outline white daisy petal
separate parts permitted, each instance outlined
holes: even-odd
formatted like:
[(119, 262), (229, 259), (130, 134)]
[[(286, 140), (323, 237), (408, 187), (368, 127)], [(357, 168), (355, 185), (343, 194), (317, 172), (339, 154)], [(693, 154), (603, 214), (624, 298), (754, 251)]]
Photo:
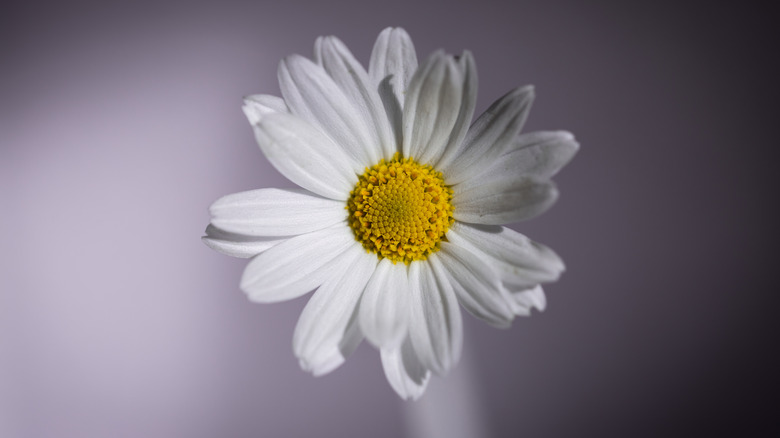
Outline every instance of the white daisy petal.
[(250, 124), (254, 125), (265, 115), (276, 113), (284, 113), (288, 112), (287, 106), (283, 99), (279, 97), (270, 95), (258, 94), (245, 97), (242, 109)]
[(410, 300), (409, 281), (407, 277), (407, 267), (402, 263), (394, 264), (388, 259), (381, 259), (373, 275), (366, 286), (360, 305), (359, 318), (361, 328), (367, 339), (373, 344), (379, 347), (388, 347), (400, 344), (406, 334), (408, 326)]
[(299, 364), (304, 371), (311, 372), (314, 377), (322, 376), (331, 372), (343, 364), (346, 360), (355, 350), (363, 340), (363, 336), (358, 324), (356, 314), (354, 314), (347, 327), (343, 332), (343, 336), (337, 347), (325, 350), (323, 354), (318, 356), (310, 362), (299, 360)]
[(332, 278), (323, 283), (310, 299), (304, 309), (298, 321), (293, 338), (293, 349), (303, 368), (317, 375), (325, 374), (338, 367), (357, 345), (362, 337), (357, 324), (357, 306), (366, 284), (376, 268), (377, 258), (372, 255), (367, 255), (360, 245), (354, 245), (348, 249), (340, 266), (335, 267)]
[[(499, 175), (492, 175), (473, 185), (458, 185), (453, 187), (453, 203), (456, 207), (454, 213), (454, 218), (459, 221), (476, 224), (501, 225), (529, 219), (541, 214), (553, 205), (558, 196), (558, 191), (554, 183), (550, 181), (538, 181), (506, 172)], [(463, 190), (464, 186), (468, 191)]]
[(574, 155), (580, 146), (570, 133), (561, 131), (555, 132), (537, 132), (519, 135), (516, 139), (510, 150), (478, 176), (453, 186), (454, 193), (464, 193), (482, 185), (492, 188), (504, 185), (521, 184), (525, 181), (532, 180), (544, 182), (548, 180), (558, 172)]
[(519, 135), (506, 153), (491, 166), (478, 176), (472, 179), (456, 185), (458, 190), (466, 191), (470, 187), (483, 184), (493, 179), (527, 177), (542, 181), (548, 180), (573, 158), (579, 147), (572, 134), (564, 131), (542, 131)]
[(420, 67), (412, 78), (403, 111), (403, 153), (405, 157), (411, 157), (422, 163), (436, 163), (441, 156), (458, 123), (463, 93), (463, 83), (462, 72), (454, 58), (439, 50), (429, 57)]
[(324, 37), (320, 36), (315, 39), (313, 51), (313, 59), (316, 64), (321, 67), (323, 64), (323, 43)]
[(462, 56), (458, 59), (458, 66), (462, 73), (463, 82), (462, 87), (462, 98), (461, 105), (456, 123), (447, 145), (441, 157), (436, 165), (437, 168), (443, 168), (450, 162), (455, 159), (466, 134), (473, 116), (476, 104), (478, 83), (476, 65), (473, 55), (469, 51), (465, 51)]
[(347, 213), (342, 202), (320, 197), (302, 189), (283, 189), (267, 188), (237, 193), (225, 196), (216, 201), (210, 208), (212, 218), (211, 223), (221, 230), (248, 236), (293, 236), (325, 228), (347, 219)]
[(414, 73), (417, 69), (418, 63), (413, 43), (407, 32), (401, 28), (386, 28), (379, 35), (374, 45), (369, 64), (369, 74), (373, 82), (377, 86), (390, 76), (390, 82), (395, 96), (402, 109), (404, 101), (408, 86)]
[(540, 311), (544, 310), (546, 306), (546, 297), (542, 288), (539, 284), (531, 288), (525, 289), (510, 293), (512, 309), (515, 314), (521, 316), (530, 316), (532, 308), (536, 308)]
[(339, 224), (332, 227), (294, 237), (267, 250), (250, 261), (243, 274), (241, 281), (241, 288), (254, 302), (277, 302), (296, 298), (316, 288), (333, 276), (333, 267), (342, 266), (349, 254), (347, 250), (351, 247), (358, 245), (353, 238), (351, 230), (344, 224)]
[(497, 274), (477, 255), (467, 249), (448, 242), (441, 242), (441, 250), (428, 258), (437, 278), (442, 279), (447, 278), (452, 286), (459, 301), (470, 313), (492, 325), (501, 328), (508, 328), (514, 316), (507, 301), (506, 292), (502, 290)]
[(456, 245), (466, 248), (498, 271), (502, 280), (518, 287), (525, 288), (531, 287), (539, 283), (556, 281), (565, 268), (563, 262), (557, 254), (549, 248), (533, 241), (521, 234), (507, 227), (471, 225), (462, 223), (456, 221), (449, 230), (448, 235), (449, 241)]
[(461, 314), (452, 286), (446, 277), (437, 277), (429, 264), (425, 263), (412, 263), (409, 268), (409, 276), (412, 299), (411, 319), (409, 328), (410, 338), (417, 354), (425, 367), (440, 375), (445, 373), (459, 360), (463, 338), (463, 331)]
[(210, 224), (206, 230), (206, 236), (202, 237), (202, 241), (211, 248), (223, 254), (234, 257), (243, 258), (253, 257), (290, 238), (290, 236), (270, 237), (264, 236), (260, 237), (254, 236), (248, 236), (224, 231), (217, 228)]
[(280, 63), (278, 74), (281, 91), (288, 106), (293, 113), (322, 130), (344, 151), (358, 171), (362, 172), (365, 166), (373, 164), (375, 160), (372, 153), (379, 147), (370, 133), (372, 129), (366, 124), (366, 118), (359, 113), (358, 109), (332, 78), (326, 72), (322, 67), (301, 56), (294, 55), (287, 58)]
[(345, 201), (357, 181), (356, 172), (364, 170), (355, 168), (351, 159), (326, 136), (307, 123), (295, 116), (287, 114), (272, 114), (266, 116), (254, 127), (257, 141), (265, 155), (274, 167), (286, 177), (298, 185), (312, 192), (330, 199)]
[[(418, 64), (414, 47), (408, 34), (402, 28), (387, 28), (381, 32), (374, 45), (369, 66), (369, 76), (377, 89), (383, 104), (395, 138), (395, 149), (389, 152), (401, 152), (403, 141), (402, 110), (409, 84)], [(392, 158), (392, 154), (385, 156), (386, 160)]]
[(493, 104), (473, 123), (459, 149), (453, 153), (454, 159), (440, 168), (447, 178), (449, 184), (456, 184), (470, 179), (480, 174), (497, 160), (510, 146), (524, 125), (534, 97), (534, 90), (532, 86), (526, 86), (512, 90)]
[(391, 386), (402, 399), (407, 400), (417, 400), (424, 392), (430, 377), (430, 373), (422, 364), (416, 354), (411, 344), (410, 340), (408, 338), (399, 346), (381, 349), (381, 359), (386, 377)]
[(366, 150), (370, 161), (369, 165), (378, 161), (380, 157), (391, 158), (396, 150), (395, 141), (388, 118), (376, 87), (372, 82), (364, 68), (354, 57), (347, 47), (338, 38), (330, 36), (321, 39), (322, 66), (344, 92), (355, 106), (365, 125), (371, 127), (370, 132), (372, 136), (370, 143), (362, 145)]

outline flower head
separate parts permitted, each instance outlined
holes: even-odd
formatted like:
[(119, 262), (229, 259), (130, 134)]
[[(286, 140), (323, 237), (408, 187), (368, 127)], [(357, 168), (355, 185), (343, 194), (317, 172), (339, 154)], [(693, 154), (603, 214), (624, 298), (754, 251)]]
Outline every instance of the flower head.
[(533, 307), (543, 311), (546, 301), (540, 284), (557, 280), (565, 266), (553, 251), (502, 225), (542, 214), (555, 200), (558, 192), (550, 179), (579, 149), (571, 133), (557, 131), (520, 134), (534, 96), (533, 87), (521, 87), (508, 92), (472, 123), (477, 87), (476, 66), (469, 51), (455, 57), (436, 51), (419, 66), (411, 39), (402, 28), (389, 28), (379, 33), (367, 71), (335, 36), (316, 40), (314, 61), (295, 55), (282, 60), (278, 74), (283, 98), (258, 94), (245, 98), (244, 111), (254, 129), (258, 144), (272, 165), (301, 189), (261, 189), (224, 196), (211, 206), (212, 219), (203, 242), (215, 250), (235, 257), (252, 257), (243, 274), (240, 286), (254, 302), (274, 302), (296, 298), (316, 289), (300, 316), (293, 337), (293, 348), (302, 368), (318, 376), (336, 369), (364, 338), (381, 350), (382, 365), (393, 389), (403, 398), (417, 398), (424, 392), (430, 373), (445, 374), (459, 359), (462, 341), (462, 322), (458, 303), (475, 316), (497, 327), (507, 327), (516, 315), (529, 315)]

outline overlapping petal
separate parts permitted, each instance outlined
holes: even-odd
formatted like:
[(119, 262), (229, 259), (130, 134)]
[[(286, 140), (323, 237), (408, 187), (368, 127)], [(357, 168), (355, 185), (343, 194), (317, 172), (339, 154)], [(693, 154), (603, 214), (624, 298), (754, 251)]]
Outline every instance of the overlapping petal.
[(372, 51), (369, 66), (369, 74), (373, 82), (377, 86), (389, 77), (392, 91), (401, 107), (403, 106), (409, 83), (418, 66), (417, 57), (413, 43), (407, 32), (401, 28), (386, 28), (379, 34)]
[(420, 361), (415, 352), (409, 339), (407, 337), (404, 342), (397, 346), (381, 348), (381, 359), (386, 377), (391, 386), (402, 399), (407, 400), (417, 400), (424, 392), (429, 380), (430, 373)]
[[(500, 193), (501, 190), (517, 190), (523, 187), (530, 188), (535, 184), (550, 185), (548, 180), (570, 161), (580, 146), (570, 133), (562, 131), (547, 132), (543, 131), (519, 135), (506, 153), (476, 177), (458, 184), (454, 186), (456, 202), (469, 203), (468, 199), (479, 200), (488, 192)], [(539, 210), (529, 214), (534, 215), (544, 212), (544, 207), (549, 207), (554, 199), (547, 200), (539, 198)], [(530, 216), (521, 216), (517, 220), (525, 219)], [(530, 205), (532, 201), (527, 201), (523, 205)], [(554, 190), (550, 190), (549, 194), (554, 196)], [(468, 210), (471, 206), (463, 208)]]
[(376, 257), (366, 257), (363, 248), (357, 245), (349, 248), (345, 253), (343, 261), (340, 265), (335, 267), (333, 276), (322, 284), (309, 300), (302, 313), (296, 326), (293, 338), (293, 351), (300, 361), (302, 368), (316, 375), (321, 375), (331, 371), (340, 365), (357, 346), (362, 337), (357, 320), (357, 310), (359, 301), (367, 282), (375, 270), (377, 263)]
[(347, 263), (350, 255), (347, 251), (350, 247), (360, 246), (354, 239), (350, 229), (343, 223), (328, 228), (294, 237), (267, 250), (250, 261), (243, 274), (241, 281), (241, 289), (245, 291), (251, 300), (258, 302), (276, 302), (296, 298), (318, 287), (334, 275), (334, 268)]
[(347, 47), (338, 38), (330, 36), (318, 39), (320, 51), (321, 63), (324, 69), (334, 80), (357, 110), (357, 114), (363, 119), (362, 123), (370, 128), (368, 132), (372, 137), (367, 144), (362, 145), (370, 162), (365, 165), (370, 165), (378, 161), (380, 157), (391, 158), (397, 149), (389, 120), (376, 87), (361, 64), (357, 61)]
[(277, 113), (285, 113), (289, 111), (286, 104), (282, 98), (276, 96), (260, 94), (245, 96), (242, 109), (250, 124), (254, 125), (265, 115)]
[(325, 228), (346, 220), (346, 213), (342, 202), (320, 197), (301, 189), (284, 189), (268, 188), (237, 193), (225, 196), (216, 201), (210, 208), (212, 218), (211, 223), (216, 227), (227, 232), (249, 236), (293, 236)]
[(506, 292), (502, 288), (498, 277), (491, 267), (476, 254), (463, 247), (447, 242), (441, 242), (441, 251), (429, 256), (428, 261), (432, 267), (437, 278), (446, 278), (452, 286), (459, 302), (473, 315), (496, 327), (505, 328), (509, 326), (514, 316), (508, 303)]
[(366, 286), (364, 294), (361, 300), (359, 315), (360, 326), (368, 340), (378, 347), (390, 347), (399, 345), (406, 334), (409, 319), (410, 295), (407, 267), (403, 263), (395, 264), (386, 258), (380, 261), (373, 275)]
[(426, 263), (412, 263), (409, 268), (409, 274), (411, 294), (411, 319), (409, 327), (409, 336), (420, 360), (425, 367), (440, 375), (444, 374), (459, 360), (463, 339), (463, 331), (461, 314), (453, 288), (445, 276), (437, 277), (432, 267)]
[(457, 121), (456, 122), (447, 144), (439, 157), (435, 166), (438, 170), (444, 168), (457, 157), (469, 128), (474, 112), (476, 106), (478, 82), (476, 64), (473, 56), (470, 51), (466, 51), (458, 58), (458, 66), (461, 70), (462, 82), (462, 98)]
[(356, 167), (356, 163), (348, 158), (343, 151), (326, 136), (296, 116), (288, 114), (271, 114), (262, 118), (254, 127), (256, 139), (265, 155), (274, 167), (286, 177), (301, 187), (327, 198), (345, 201), (357, 181), (357, 172), (363, 169)]
[(523, 289), (510, 293), (512, 310), (517, 316), (530, 316), (532, 308), (536, 308), (539, 311), (543, 311), (546, 307), (546, 297), (541, 285), (537, 285), (531, 288)]
[(454, 58), (439, 50), (429, 57), (420, 67), (412, 78), (403, 109), (403, 154), (407, 157), (413, 157), (421, 163), (435, 164), (442, 155), (454, 130), (458, 128), (457, 123), (464, 121), (459, 119), (461, 104), (463, 97), (463, 73)]
[[(564, 131), (538, 131), (519, 135), (506, 153), (482, 174), (473, 179), (479, 181), (483, 179), (511, 173), (519, 174), (539, 180), (547, 180), (554, 176), (564, 166), (570, 161), (579, 149), (579, 145), (571, 133)], [(468, 185), (467, 181), (460, 185)]]
[(465, 186), (458, 185), (453, 188), (453, 202), (456, 206), (454, 213), (454, 218), (459, 221), (476, 224), (501, 225), (530, 219), (544, 212), (552, 206), (558, 197), (558, 191), (554, 183), (550, 181), (540, 181), (530, 178), (516, 175), (510, 172), (505, 172)]
[(250, 236), (227, 232), (209, 224), (206, 230), (206, 236), (202, 237), (204, 244), (218, 252), (232, 257), (245, 258), (253, 257), (288, 239), (291, 236)]
[[(542, 213), (554, 204), (558, 196), (557, 188), (549, 179), (574, 156), (579, 146), (571, 134), (562, 131), (532, 133), (515, 136), (514, 141), (505, 146), (506, 139), (520, 131), (526, 117), (533, 96), (531, 87), (519, 88), (501, 99), (474, 123), (463, 146), (462, 155), (449, 166), (444, 158), (440, 165), (454, 191), (453, 203), (458, 206), (455, 212), (456, 219), (470, 223), (498, 225), (529, 219)], [(458, 162), (466, 163), (473, 154), (472, 167), (463, 171), (457, 171)], [(483, 155), (473, 155), (481, 150)], [(496, 157), (501, 151), (505, 151), (503, 155)], [(464, 179), (465, 173), (472, 176)]]
[(294, 55), (285, 59), (280, 63), (278, 74), (281, 90), (287, 105), (294, 114), (321, 130), (349, 157), (354, 167), (359, 170), (374, 163), (377, 159), (380, 145), (376, 143), (376, 130), (367, 123), (368, 118), (361, 115), (359, 109), (326, 71), (322, 67), (301, 56)]
[(439, 168), (447, 178), (449, 184), (457, 184), (471, 179), (484, 172), (485, 169), (495, 163), (496, 159), (505, 153), (521, 130), (529, 113), (534, 96), (534, 89), (530, 85), (514, 89), (498, 100), (485, 111), (471, 126), (464, 140), (456, 150), (452, 152), (454, 158), (450, 161), (442, 164)]
[(448, 232), (448, 238), (451, 243), (472, 253), (478, 258), (485, 261), (496, 270), (502, 281), (506, 282), (515, 288), (529, 288), (538, 284), (557, 280), (565, 268), (561, 258), (549, 248), (533, 241), (521, 234), (507, 227), (471, 225), (455, 222)]

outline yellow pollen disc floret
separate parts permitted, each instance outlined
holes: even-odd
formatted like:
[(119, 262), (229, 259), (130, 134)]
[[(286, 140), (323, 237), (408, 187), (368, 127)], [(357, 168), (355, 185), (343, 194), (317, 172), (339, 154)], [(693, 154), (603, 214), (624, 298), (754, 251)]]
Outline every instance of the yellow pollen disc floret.
[(356, 239), (368, 250), (376, 253), (379, 258), (387, 258), (394, 262), (402, 261), (407, 264), (416, 260), (424, 260), (432, 253), (438, 251), (439, 243), (453, 222), (452, 189), (445, 185), (442, 175), (429, 165), (422, 165), (410, 158), (402, 158), (397, 153), (391, 161), (382, 160), (371, 168), (367, 168), (350, 195), (347, 205), (349, 213), (349, 223), (355, 234)]

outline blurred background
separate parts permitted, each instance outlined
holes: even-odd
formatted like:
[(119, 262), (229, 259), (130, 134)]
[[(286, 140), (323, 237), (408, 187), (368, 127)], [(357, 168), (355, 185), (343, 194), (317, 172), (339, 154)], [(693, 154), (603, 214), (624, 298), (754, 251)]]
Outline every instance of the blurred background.
[[(0, 227), (0, 437), (351, 437), (456, 436), (446, 428), (458, 424), (484, 437), (766, 436), (776, 426), (776, 337), (770, 326), (778, 286), (768, 277), (774, 260), (777, 194), (764, 194), (774, 184), (776, 138), (768, 135), (777, 118), (775, 15), (757, 5), (737, 8), (705, 2), (449, 1), (151, 1), (117, 2), (73, 0), (8, 4), (0, 18)], [(242, 96), (254, 93), (280, 94), (275, 73), (280, 58), (294, 52), (310, 56), (317, 35), (338, 35), (365, 64), (376, 36), (386, 26), (402, 26), (413, 36), (420, 59), (438, 48), (473, 51), (480, 75), (478, 113), (513, 86), (534, 83), (538, 95), (525, 130), (566, 129), (575, 133), (583, 148), (557, 178), (562, 197), (547, 214), (513, 228), (557, 250), (569, 267), (560, 282), (547, 286), (548, 309), (500, 331), (466, 316), (464, 361), (449, 378), (433, 380), (429, 393), (416, 403), (402, 403), (385, 381), (377, 352), (365, 342), (345, 365), (326, 377), (314, 378), (300, 370), (291, 350), (292, 331), (306, 299), (271, 305), (251, 304), (237, 287), (245, 262), (215, 253), (201, 243), (210, 204), (222, 195), (262, 187), (292, 187), (263, 158), (240, 108)]]

